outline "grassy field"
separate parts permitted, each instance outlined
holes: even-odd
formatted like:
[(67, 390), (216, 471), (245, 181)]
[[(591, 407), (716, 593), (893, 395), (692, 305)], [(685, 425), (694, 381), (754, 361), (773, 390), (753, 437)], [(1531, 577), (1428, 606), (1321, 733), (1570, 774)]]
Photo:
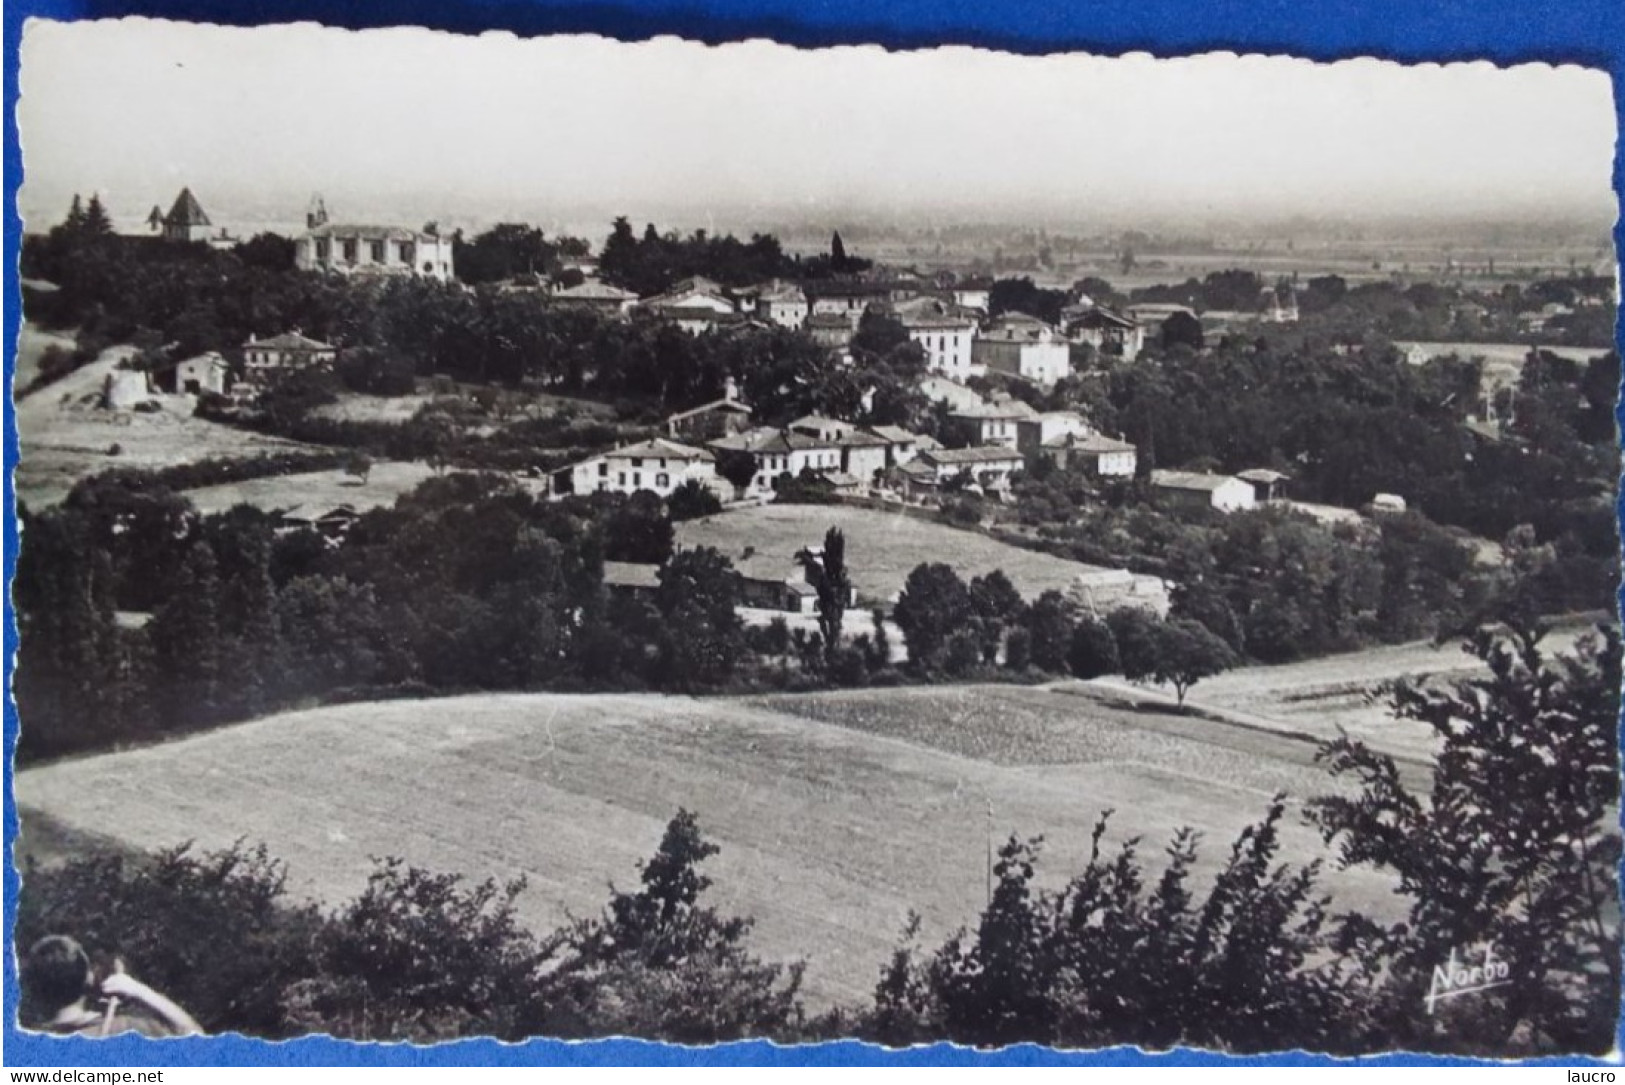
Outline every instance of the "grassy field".
[(186, 495), (202, 513), (216, 513), (239, 504), (247, 504), (269, 511), (285, 510), (297, 505), (331, 506), (348, 503), (359, 511), (393, 504), (399, 496), (414, 489), (434, 474), (427, 464), (416, 462), (384, 462), (374, 464), (365, 482), (339, 469), (263, 478), (187, 491)]
[(1066, 591), (1082, 573), (1097, 571), (1096, 567), (1014, 547), (972, 531), (958, 529), (896, 513), (850, 507), (771, 504), (735, 509), (713, 517), (676, 524), (677, 543), (683, 547), (712, 546), (736, 562), (748, 546), (762, 557), (779, 560), (787, 574), (795, 568), (794, 554), (804, 547), (820, 545), (829, 526), (841, 527), (847, 539), (847, 562), (861, 601), (891, 601), (901, 589), (910, 571), (923, 562), (950, 563), (964, 580), (1001, 568), (1025, 598), (1032, 599), (1049, 589)]
[[(17, 499), (36, 508), (60, 501), (80, 478), (116, 467), (160, 468), (211, 457), (244, 457), (309, 447), (297, 443), (256, 434), (196, 418), (175, 410), (150, 413), (108, 411), (97, 406), (106, 376), (132, 348), (114, 346), (95, 361), (15, 404), (15, 416), (20, 446), (20, 458), (15, 477)], [(120, 449), (117, 455), (108, 454), (115, 444)]]
[[(264, 842), (289, 864), (292, 892), (333, 903), (361, 890), (374, 856), (397, 856), (430, 869), (529, 879), (519, 904), (526, 922), (541, 930), (603, 906), (609, 882), (629, 886), (678, 807), (692, 808), (723, 851), (709, 866), (718, 905), (757, 918), (752, 944), (770, 958), (808, 960), (808, 995), (815, 1004), (866, 999), (912, 908), (930, 944), (972, 919), (985, 901), (988, 836), (1045, 835), (1041, 881), (1057, 886), (1083, 862), (1094, 818), (1113, 807), (1112, 842), (1143, 834), (1142, 853), (1155, 869), (1174, 828), (1190, 823), (1205, 830), (1199, 876), (1210, 877), (1238, 830), (1261, 814), (1271, 793), (1284, 787), (1299, 796), (1328, 790), (1309, 745), (1222, 724), (1125, 708), (1108, 696), (1007, 687), (959, 687), (717, 700), (651, 696), (485, 695), (446, 700), (352, 705), (283, 715), (153, 747), (28, 769), (15, 778), (24, 848), (56, 849), (80, 834), (113, 834), (122, 844), (153, 848), (194, 838), (201, 848), (220, 848), (240, 838)], [(1393, 917), (1396, 908), (1388, 883), (1365, 872), (1326, 875), (1339, 904)], [(1321, 857), (1325, 849), (1292, 811), (1283, 832), (1288, 859)]]
[[(1190, 692), (1191, 703), (1262, 718), (1324, 741), (1335, 737), (1339, 728), (1394, 756), (1430, 760), (1436, 747), (1431, 730), (1424, 723), (1396, 719), (1388, 708), (1383, 686), (1400, 678), (1449, 680), (1488, 674), (1488, 668), (1455, 643), (1436, 647), (1430, 642), (1412, 642), (1273, 667), (1250, 667), (1205, 680)], [(1572, 624), (1552, 632), (1542, 644), (1549, 655), (1569, 651), (1585, 626)]]

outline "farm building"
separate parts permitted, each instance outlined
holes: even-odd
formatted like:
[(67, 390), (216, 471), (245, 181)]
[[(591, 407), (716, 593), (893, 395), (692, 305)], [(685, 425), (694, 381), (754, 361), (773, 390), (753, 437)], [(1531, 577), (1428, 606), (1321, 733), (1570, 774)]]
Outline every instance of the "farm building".
[(1285, 495), (1285, 484), (1291, 477), (1281, 472), (1264, 468), (1256, 468), (1239, 472), (1236, 477), (1251, 485), (1254, 490), (1255, 501), (1260, 504), (1283, 499)]
[(952, 411), (967, 410), (986, 405), (986, 400), (981, 395), (962, 383), (944, 376), (933, 374), (921, 379), (918, 385), (920, 392), (933, 402), (946, 402)]
[[(805, 615), (816, 613), (816, 591), (808, 581), (805, 569), (797, 564), (786, 565), (782, 558), (758, 554), (748, 550), (733, 562), (737, 574), (741, 605)], [(853, 588), (847, 605), (854, 606), (858, 598)], [(814, 546), (809, 552), (816, 555), (821, 551)]]
[(808, 335), (819, 345), (832, 350), (843, 350), (850, 346), (855, 330), (851, 322), (844, 316), (836, 313), (814, 312), (807, 317), (803, 326)]
[(651, 599), (659, 586), (659, 574), (661, 566), (656, 564), (604, 561), (603, 566), (603, 584), (609, 592), (639, 599)]
[(307, 213), (307, 232), (295, 240), (295, 263), (300, 270), (315, 270), (347, 275), (419, 275), (443, 281), (453, 280), (453, 243), (451, 237), (442, 237), (430, 225), (421, 230), (392, 225), (348, 225), (331, 223), (321, 197), (314, 197)]
[(1187, 510), (1208, 509), (1226, 512), (1252, 508), (1256, 502), (1252, 485), (1232, 476), (1156, 469), (1151, 476), (1151, 484), (1160, 500), (1173, 508)]
[(227, 391), (231, 372), (229, 363), (217, 352), (208, 352), (176, 363), (173, 367), (174, 391), (179, 394), (199, 395), (204, 394), (224, 395)]
[(889, 466), (892, 445), (887, 439), (870, 433), (851, 431), (838, 440), (841, 453), (841, 472), (855, 479), (860, 487), (867, 487), (878, 474)]

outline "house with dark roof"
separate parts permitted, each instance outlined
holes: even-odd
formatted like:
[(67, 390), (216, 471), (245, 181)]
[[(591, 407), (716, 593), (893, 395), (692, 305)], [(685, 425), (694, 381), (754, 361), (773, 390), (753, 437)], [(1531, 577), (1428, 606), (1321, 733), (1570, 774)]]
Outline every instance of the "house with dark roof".
[(1144, 326), (1133, 317), (1104, 306), (1090, 305), (1068, 307), (1061, 312), (1061, 324), (1066, 336), (1071, 342), (1090, 345), (1100, 354), (1133, 361), (1144, 347), (1145, 339)]
[(189, 187), (183, 187), (169, 211), (162, 219), (162, 235), (165, 241), (183, 242), (208, 241), (214, 230), (210, 219)]
[(700, 443), (741, 432), (751, 427), (752, 409), (740, 399), (735, 381), (731, 377), (726, 380), (723, 397), (674, 414), (667, 419), (666, 426), (668, 436)]

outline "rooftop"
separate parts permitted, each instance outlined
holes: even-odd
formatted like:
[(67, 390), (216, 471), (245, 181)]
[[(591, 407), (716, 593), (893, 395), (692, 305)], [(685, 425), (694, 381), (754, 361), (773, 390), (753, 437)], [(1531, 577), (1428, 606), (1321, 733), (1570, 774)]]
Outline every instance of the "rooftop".
[(653, 564), (604, 561), (603, 566), (603, 582), (606, 586), (642, 589), (653, 589), (659, 586), (659, 574), (661, 566)]
[(342, 239), (415, 241), (436, 241), (443, 240), (435, 235), (401, 226), (371, 225), (321, 224), (307, 231), (306, 237), (320, 239)]
[(920, 456), (938, 464), (961, 464), (1019, 460), (1024, 459), (1021, 453), (1011, 448), (996, 446), (983, 446), (970, 448), (933, 450), (922, 452)]
[(183, 187), (167, 215), (163, 219), (165, 225), (176, 226), (211, 226), (211, 222), (198, 201), (188, 187)]
[(1151, 474), (1151, 484), (1161, 488), (1211, 492), (1215, 491), (1227, 484), (1236, 481), (1235, 476), (1167, 470), (1154, 470)]
[(709, 450), (683, 444), (662, 438), (652, 438), (642, 442), (614, 449), (604, 455), (620, 458), (633, 457), (645, 457), (696, 460), (710, 460), (714, 458)]
[(264, 339), (251, 338), (244, 346), (289, 351), (336, 351), (334, 346), (305, 336), (296, 330)]

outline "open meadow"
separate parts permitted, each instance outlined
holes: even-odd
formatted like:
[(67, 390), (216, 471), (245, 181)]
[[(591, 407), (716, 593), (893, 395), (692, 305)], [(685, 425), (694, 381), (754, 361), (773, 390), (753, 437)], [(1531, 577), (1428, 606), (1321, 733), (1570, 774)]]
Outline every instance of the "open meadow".
[[(722, 850), (707, 866), (718, 906), (757, 919), (752, 945), (767, 958), (808, 960), (807, 993), (814, 1006), (865, 999), (913, 909), (929, 946), (974, 918), (985, 901), (989, 838), (1044, 835), (1040, 882), (1055, 887), (1081, 866), (1098, 813), (1112, 807), (1110, 843), (1142, 835), (1141, 853), (1155, 870), (1176, 827), (1199, 826), (1204, 834), (1197, 876), (1210, 879), (1240, 828), (1258, 818), (1277, 789), (1301, 798), (1330, 788), (1307, 742), (1140, 707), (1088, 692), (983, 685), (714, 700), (645, 695), (485, 695), (443, 700), (357, 704), (280, 715), (160, 745), (30, 768), (15, 777), (22, 850), (60, 856), (74, 841), (104, 837), (143, 849), (193, 840), (205, 850), (261, 840), (288, 865), (292, 893), (332, 903), (360, 892), (374, 857), (395, 856), (429, 869), (529, 881), (518, 903), (524, 920), (539, 932), (604, 906), (610, 881), (627, 887), (678, 807), (690, 808)], [(1395, 918), (1398, 903), (1385, 880), (1365, 872), (1326, 872), (1337, 905)], [(1293, 806), (1283, 827), (1284, 859), (1303, 863), (1326, 853)]]
[(14, 414), (21, 451), (14, 482), (18, 501), (35, 508), (60, 502), (78, 480), (120, 466), (157, 469), (214, 457), (244, 457), (311, 448), (299, 443), (257, 434), (193, 417), (183, 409), (147, 412), (105, 410), (99, 402), (106, 377), (133, 348), (113, 346), (94, 361), (15, 403)]
[(676, 524), (676, 542), (682, 547), (711, 546), (737, 563), (748, 548), (761, 560), (775, 558), (787, 573), (795, 568), (794, 554), (805, 547), (821, 545), (827, 528), (839, 526), (846, 536), (846, 561), (861, 602), (889, 602), (900, 592), (909, 573), (922, 562), (950, 563), (964, 581), (1001, 568), (1025, 599), (1033, 599), (1046, 590), (1067, 591), (1083, 573), (1098, 572), (1100, 568), (1013, 546), (974, 531), (955, 528), (896, 512), (841, 506), (772, 504), (732, 509), (719, 515)]
[(391, 505), (400, 497), (435, 475), (430, 466), (420, 462), (379, 462), (372, 466), (365, 481), (340, 469), (274, 476), (194, 489), (183, 493), (200, 512), (206, 514), (218, 513), (240, 504), (247, 504), (268, 512), (283, 511), (297, 506), (326, 507), (347, 504), (360, 511)]

